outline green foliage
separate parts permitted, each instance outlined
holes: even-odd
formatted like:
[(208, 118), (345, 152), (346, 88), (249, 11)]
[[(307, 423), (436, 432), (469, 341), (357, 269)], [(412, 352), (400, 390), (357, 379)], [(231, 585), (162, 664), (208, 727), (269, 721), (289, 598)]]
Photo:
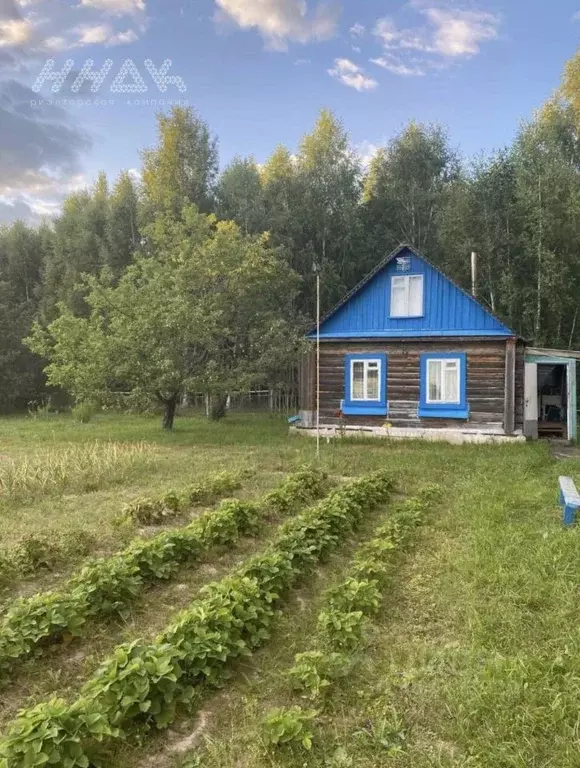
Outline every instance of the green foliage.
[(332, 647), (352, 650), (360, 646), (363, 637), (364, 625), (364, 611), (350, 611), (330, 607), (321, 611), (319, 615), (317, 629), (323, 639)]
[(217, 141), (211, 134), (208, 125), (190, 108), (175, 106), (168, 115), (159, 114), (157, 119), (158, 137), (158, 147), (143, 152), (142, 182), (144, 201), (143, 219), (148, 222), (153, 216), (168, 212), (178, 217), (186, 203), (193, 203), (204, 212), (212, 211), (212, 196), (218, 168)]
[(78, 706), (69, 706), (61, 699), (54, 698), (47, 702), (21, 713), (18, 730), (9, 735), (4, 744), (6, 757), (0, 757), (0, 768), (17, 768), (17, 766), (30, 766), (57, 765), (63, 768), (88, 768), (91, 764), (83, 749), (81, 742), (88, 736), (97, 741), (101, 741), (104, 737), (116, 735), (103, 715)]
[(286, 514), (309, 499), (314, 491), (315, 492), (323, 485), (327, 478), (327, 474), (320, 470), (308, 468), (303, 471), (296, 473), (289, 478), (288, 482), (268, 494), (264, 499), (265, 506), (271, 508), (275, 513)]
[(89, 402), (82, 402), (72, 407), (71, 414), (74, 420), (82, 424), (90, 422), (95, 413), (95, 406)]
[[(139, 642), (119, 646), (85, 685), (76, 701), (54, 713), (45, 705), (33, 710), (38, 714), (31, 725), (29, 712), (23, 710), (0, 746), (0, 767), (15, 768), (29, 742), (34, 741), (35, 754), (50, 748), (52, 762), (63, 761), (72, 743), (83, 742), (79, 756), (87, 766), (91, 734), (86, 724), (88, 714), (99, 713), (103, 718), (110, 737), (121, 736), (123, 730), (135, 724), (164, 727), (173, 720), (178, 705), (190, 702), (196, 687), (207, 681), (215, 681), (228, 661), (247, 655), (267, 639), (277, 603), (284, 590), (290, 588), (306, 567), (321, 557), (329, 546), (335, 546), (359, 520), (363, 511), (385, 501), (393, 484), (389, 473), (376, 472), (335, 491), (326, 499), (281, 526), (277, 536), (263, 553), (252, 558), (220, 581), (206, 586), (199, 597), (184, 611), (148, 646)], [(306, 724), (315, 716), (315, 712), (299, 710), (294, 713), (301, 726), (298, 732), (303, 746), (309, 748), (312, 739)], [(290, 718), (280, 734), (277, 743), (286, 743), (297, 737)], [(63, 735), (62, 720), (68, 725)], [(55, 744), (55, 733), (61, 741)]]
[(288, 708), (279, 708), (271, 710), (264, 719), (263, 726), (263, 735), (265, 741), (268, 745), (278, 747), (284, 745), (300, 744), (307, 750), (311, 750), (313, 735), (310, 725), (318, 713), (313, 709), (304, 709), (298, 706)]
[[(252, 535), (257, 532), (260, 522), (259, 506), (251, 503), (232, 500), (223, 502), (217, 510), (209, 511), (185, 527), (166, 531), (149, 539), (137, 539), (118, 555), (97, 560), (85, 566), (66, 583), (60, 592), (47, 592), (14, 601), (0, 623), (0, 668), (7, 670), (14, 660), (28, 654), (40, 643), (57, 639), (64, 634), (77, 635), (89, 616), (124, 614), (127, 607), (150, 581), (170, 578), (184, 562), (195, 561), (202, 552), (219, 545), (233, 546), (242, 535)], [(313, 469), (311, 479), (306, 471), (298, 474), (309, 489), (306, 498), (292, 475), (285, 478), (280, 487), (294, 489), (297, 498), (311, 501), (324, 493), (325, 483), (321, 473)], [(226, 481), (222, 473), (213, 488), (222, 487)]]
[(350, 669), (349, 659), (343, 654), (335, 652), (327, 652), (318, 650), (295, 654), (295, 665), (288, 671), (287, 675), (294, 690), (300, 691), (312, 698), (318, 698), (330, 685), (331, 681), (346, 675)]
[(86, 279), (83, 289), (87, 310), (82, 313), (60, 303), (58, 317), (45, 328), (37, 323), (27, 341), (31, 349), (50, 361), (45, 370), (50, 384), (66, 389), (75, 399), (117, 404), (120, 388), (129, 395), (125, 402), (156, 402), (164, 407), (164, 426), (171, 429), (180, 395), (187, 391), (202, 391), (221, 398), (232, 388), (247, 387), (266, 378), (271, 378), (296, 355), (300, 334), (296, 321), (293, 299), (300, 280), (270, 245), (267, 236), (246, 237), (233, 222), (215, 223), (214, 217), (202, 216), (194, 206), (188, 206), (179, 220), (167, 215), (153, 222), (148, 230), (149, 255), (139, 255), (116, 283), (110, 270)]
[(234, 473), (225, 471), (208, 476), (192, 485), (186, 487), (180, 492), (169, 490), (158, 499), (148, 498), (138, 499), (124, 506), (119, 521), (128, 520), (141, 525), (158, 525), (179, 513), (196, 505), (208, 504), (238, 489), (243, 485), (243, 481), (250, 476), (251, 472), (243, 471)]
[(362, 645), (367, 617), (377, 613), (381, 602), (381, 588), (384, 584), (393, 555), (404, 544), (412, 530), (418, 525), (428, 507), (442, 497), (441, 487), (431, 484), (424, 486), (419, 495), (396, 505), (391, 517), (377, 529), (373, 538), (359, 546), (344, 580), (327, 590), (324, 596), (324, 606), (318, 616), (317, 628), (319, 648), (295, 655), (295, 664), (287, 674), (294, 689), (298, 690), (313, 698), (318, 698), (330, 685), (333, 679), (348, 674), (355, 653)]

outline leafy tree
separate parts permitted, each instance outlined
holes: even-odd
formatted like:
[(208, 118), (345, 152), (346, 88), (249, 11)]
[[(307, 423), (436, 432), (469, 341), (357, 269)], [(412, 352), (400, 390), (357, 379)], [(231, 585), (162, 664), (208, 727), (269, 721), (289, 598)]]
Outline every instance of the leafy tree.
[(299, 219), (300, 207), (300, 200), (298, 179), (296, 163), (288, 149), (280, 144), (263, 166), (261, 172), (261, 182), (267, 228), (272, 234), (275, 242), (285, 247), (294, 269), (299, 267), (299, 257), (294, 255), (298, 249), (298, 245), (301, 228)]
[(100, 277), (90, 277), (85, 281), (89, 314), (85, 317), (77, 315), (66, 305), (61, 303), (59, 316), (44, 330), (37, 324), (27, 342), (31, 349), (50, 360), (46, 370), (49, 383), (69, 390), (77, 401), (116, 401), (120, 392), (126, 392), (133, 403), (157, 399), (164, 407), (163, 426), (171, 430), (179, 399), (187, 390), (202, 391), (222, 400), (232, 387), (246, 388), (275, 376), (282, 360), (288, 360), (297, 347), (298, 326), (291, 310), (299, 279), (269, 246), (267, 236), (247, 237), (233, 221), (216, 223), (214, 217), (201, 215), (194, 206), (187, 206), (178, 219), (168, 215), (160, 217), (147, 229), (152, 255), (139, 255), (115, 286), (108, 271)]
[(107, 224), (108, 258), (107, 262), (115, 274), (119, 274), (131, 263), (134, 251), (139, 247), (141, 237), (138, 225), (139, 203), (137, 191), (132, 177), (127, 171), (123, 171), (119, 176), (112, 191), (109, 202), (109, 216)]
[(267, 229), (265, 217), (263, 194), (259, 170), (253, 158), (243, 158), (237, 157), (224, 169), (216, 189), (217, 214), (222, 219), (235, 221), (246, 234), (256, 234)]
[(28, 403), (42, 398), (44, 385), (41, 361), (22, 344), (22, 338), (29, 333), (33, 319), (37, 311), (44, 257), (50, 246), (52, 233), (46, 226), (35, 230), (20, 221), (8, 228), (0, 229), (0, 411), (5, 412), (26, 407)]
[(298, 246), (300, 257), (298, 268), (305, 281), (305, 306), (313, 315), (314, 299), (314, 280), (312, 274), (312, 265), (315, 260), (322, 269), (323, 301), (329, 305), (337, 301), (358, 272), (355, 255), (359, 233), (358, 224), (358, 208), (361, 190), (361, 171), (359, 158), (350, 148), (348, 136), (341, 122), (328, 110), (322, 110), (312, 132), (302, 139), (297, 158), (297, 182), (298, 186), (294, 216), (302, 222), (301, 237)]
[(458, 177), (459, 163), (456, 153), (450, 148), (448, 136), (441, 126), (426, 126), (412, 122), (372, 159), (364, 189), (364, 229), (368, 233), (367, 244), (368, 260), (372, 261), (376, 253), (387, 252), (403, 241), (409, 243), (438, 261), (437, 219), (443, 200), (445, 186)]
[(209, 127), (191, 108), (174, 107), (168, 115), (161, 114), (157, 115), (158, 129), (158, 147), (143, 151), (142, 183), (146, 221), (157, 214), (168, 213), (178, 217), (186, 203), (193, 203), (203, 212), (213, 211), (214, 188), (218, 170), (217, 140), (211, 135)]
[(65, 200), (61, 216), (55, 221), (54, 228), (55, 232), (54, 245), (45, 262), (41, 308), (42, 316), (47, 322), (55, 317), (58, 302), (65, 302), (78, 312), (86, 310), (82, 294), (77, 288), (82, 274), (97, 274), (109, 259), (109, 246), (107, 237), (109, 201), (106, 177), (102, 174), (93, 188), (74, 193)]

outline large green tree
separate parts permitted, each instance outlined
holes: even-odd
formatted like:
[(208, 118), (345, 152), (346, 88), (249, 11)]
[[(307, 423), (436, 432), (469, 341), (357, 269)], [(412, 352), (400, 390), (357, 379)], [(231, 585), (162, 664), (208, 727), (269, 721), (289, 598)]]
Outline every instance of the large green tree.
[(264, 231), (268, 228), (265, 216), (264, 201), (260, 172), (253, 158), (245, 158), (235, 157), (224, 170), (217, 185), (216, 194), (216, 209), (218, 216), (222, 219), (236, 221), (246, 234), (256, 234)]
[(213, 211), (215, 186), (218, 170), (217, 140), (213, 137), (207, 124), (190, 107), (173, 107), (169, 114), (157, 115), (158, 129), (158, 143), (156, 147), (143, 151), (142, 186), (145, 221), (158, 214), (168, 213), (177, 217), (187, 203), (193, 203), (203, 212)]
[(279, 373), (281, 361), (288, 361), (297, 350), (299, 329), (292, 307), (299, 279), (268, 244), (267, 236), (247, 237), (233, 221), (216, 223), (214, 217), (201, 215), (194, 206), (187, 206), (179, 217), (159, 216), (148, 230), (150, 254), (138, 256), (115, 285), (110, 271), (85, 280), (87, 316), (75, 314), (67, 305), (61, 303), (59, 316), (44, 330), (38, 323), (27, 342), (32, 350), (49, 359), (46, 371), (49, 383), (67, 389), (77, 401), (116, 401), (123, 392), (129, 401), (159, 401), (164, 407), (163, 426), (171, 430), (178, 401), (187, 390), (207, 393), (220, 401), (233, 388), (246, 388), (257, 382), (268, 382)]
[(427, 126), (412, 122), (372, 159), (365, 182), (363, 219), (366, 238), (367, 261), (370, 265), (378, 255), (388, 252), (401, 242), (409, 243), (435, 260), (439, 260), (437, 221), (442, 205), (446, 186), (459, 176), (459, 158), (451, 148), (447, 134), (441, 126)]

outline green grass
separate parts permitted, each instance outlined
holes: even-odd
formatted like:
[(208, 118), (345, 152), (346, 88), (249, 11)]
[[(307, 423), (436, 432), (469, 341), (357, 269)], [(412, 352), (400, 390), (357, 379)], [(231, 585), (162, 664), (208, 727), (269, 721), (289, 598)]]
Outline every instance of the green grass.
[[(400, 559), (363, 652), (349, 678), (333, 687), (314, 726), (313, 750), (265, 750), (259, 723), (269, 708), (303, 702), (291, 695), (282, 673), (312, 641), (322, 588), (338, 581), (357, 542), (356, 537), (302, 585), (278, 623), (272, 640), (202, 704), (202, 715), (181, 720), (170, 733), (146, 736), (142, 747), (126, 746), (106, 765), (132, 768), (204, 765), (208, 768), (324, 767), (463, 768), (575, 768), (579, 765), (580, 657), (580, 532), (562, 529), (555, 500), (558, 474), (569, 474), (580, 483), (580, 460), (553, 461), (545, 444), (486, 446), (352, 440), (323, 442), (321, 464), (338, 479), (387, 466), (398, 476), (399, 492), (409, 495), (429, 481), (444, 486), (445, 499), (416, 535), (415, 546)], [(0, 498), (1, 549), (33, 531), (90, 532), (98, 550), (111, 551), (125, 534), (111, 523), (125, 503), (135, 497), (153, 495), (211, 472), (254, 467), (257, 471), (241, 497), (257, 496), (287, 472), (315, 459), (315, 441), (289, 434), (284, 419), (235, 413), (216, 425), (200, 417), (178, 418), (174, 435), (161, 432), (156, 418), (107, 415), (82, 425), (66, 417), (4, 419), (0, 424), (2, 460), (21, 461), (43, 453), (96, 442), (147, 443), (154, 459), (146, 466), (133, 468), (122, 481), (105, 477), (97, 490), (59, 488), (14, 499)], [(75, 647), (60, 649), (49, 659), (41, 657), (28, 660), (21, 686), (10, 688), (7, 713), (52, 691), (72, 691), (115, 639), (149, 635), (207, 581), (227, 571), (241, 555), (229, 553), (173, 586), (156, 590), (126, 625), (98, 626), (86, 657), (75, 657)], [(69, 567), (65, 563), (58, 573), (38, 572), (27, 590), (59, 580)], [(264, 543), (245, 542), (243, 556)]]

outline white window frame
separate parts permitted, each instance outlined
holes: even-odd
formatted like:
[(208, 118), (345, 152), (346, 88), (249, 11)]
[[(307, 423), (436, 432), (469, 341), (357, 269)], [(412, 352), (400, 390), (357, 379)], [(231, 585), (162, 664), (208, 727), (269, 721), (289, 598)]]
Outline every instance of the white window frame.
[[(457, 405), (461, 404), (461, 394), (462, 372), (461, 368), (462, 362), (461, 358), (428, 358), (427, 363), (426, 380), (425, 384), (426, 388), (426, 403), (439, 405), (442, 404)], [(442, 397), (440, 400), (434, 400), (429, 397), (430, 367), (432, 363), (436, 363), (440, 364), (441, 376), (440, 386)], [(457, 398), (452, 400), (446, 398), (446, 382), (445, 369), (449, 363), (456, 363), (457, 387)]]
[[(351, 359), (350, 364), (350, 400), (353, 402), (381, 402), (381, 391), (383, 371), (382, 370), (382, 361), (380, 358), (374, 359), (362, 359)], [(375, 398), (368, 397), (368, 377), (369, 365), (377, 366), (378, 372), (378, 396)], [(356, 398), (354, 395), (354, 364), (364, 364), (363, 375), (363, 397)]]
[[(395, 275), (391, 276), (390, 316), (394, 318), (423, 317), (424, 313), (424, 276), (421, 274), (415, 274), (413, 275)], [(411, 284), (411, 279), (415, 280), (420, 279), (421, 303), (421, 309), (419, 314), (410, 314)], [(405, 288), (405, 300), (404, 302), (406, 311), (399, 314), (394, 312), (394, 294), (396, 281), (402, 281)]]

